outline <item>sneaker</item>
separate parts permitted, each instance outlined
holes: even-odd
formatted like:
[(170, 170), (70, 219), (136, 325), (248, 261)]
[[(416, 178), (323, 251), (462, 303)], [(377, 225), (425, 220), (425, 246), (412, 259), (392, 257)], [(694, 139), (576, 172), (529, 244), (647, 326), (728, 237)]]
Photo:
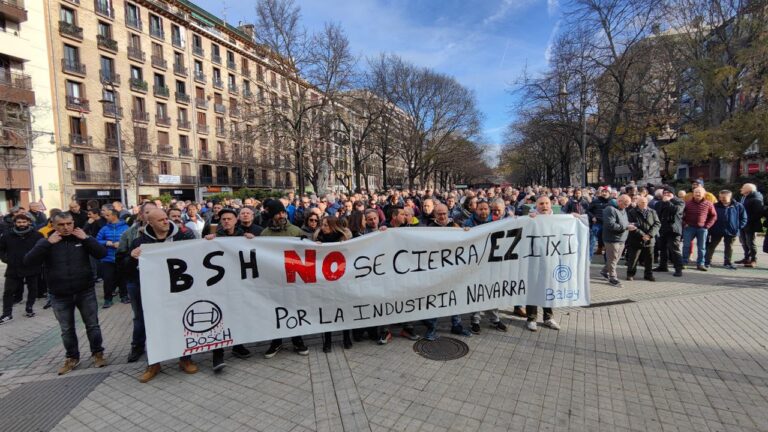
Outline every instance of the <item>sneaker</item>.
[(125, 297), (121, 298), (121, 303), (124, 304), (130, 304), (131, 302), (130, 298), (128, 297)]
[(3, 315), (1, 316), (0, 317), (0, 325), (8, 322), (12, 320), (14, 318), (10, 315)]
[(277, 353), (281, 351), (282, 348), (282, 344), (274, 344), (274, 342), (264, 354), (264, 358), (269, 359), (274, 357)]
[(538, 327), (536, 322), (534, 321), (528, 321), (526, 325), (527, 329), (533, 332), (537, 332), (538, 331)]
[(610, 278), (610, 274), (606, 271), (601, 269), (600, 274), (604, 279), (609, 280)]
[(398, 336), (403, 337), (413, 341), (417, 341), (422, 338), (421, 337), (415, 333), (413, 329), (407, 328), (403, 328), (400, 332)]
[(706, 272), (709, 269), (706, 266), (702, 265), (698, 265), (696, 268), (697, 270)]
[(133, 346), (135, 347), (132, 347), (128, 357), (127, 360), (128, 363), (132, 363), (138, 361), (144, 353), (145, 351), (143, 347), (139, 347)]
[(435, 329), (429, 329), (425, 334), (424, 339), (428, 340), (429, 341), (433, 341), (437, 340), (438, 337)]
[(660, 266), (653, 269), (654, 272), (669, 272), (668, 268), (666, 267), (662, 267)]
[(491, 327), (499, 331), (503, 332), (507, 332), (507, 327), (503, 322), (499, 321), (497, 321), (499, 322), (491, 323)]
[(79, 358), (67, 358), (64, 363), (58, 370), (58, 375), (63, 375), (73, 370), (78, 366), (80, 361)]
[(560, 330), (560, 327), (558, 323), (553, 319), (548, 319), (550, 320), (545, 320), (543, 323), (544, 326), (554, 330)]
[(144, 373), (140, 376), (139, 381), (141, 383), (146, 383), (153, 379), (161, 370), (161, 366), (159, 363), (148, 365), (148, 366)]
[(182, 359), (180, 360), (179, 361), (179, 366), (180, 370), (181, 370), (187, 374), (193, 374), (197, 373), (199, 369), (197, 365), (190, 359)]
[(469, 337), (473, 334), (468, 330), (459, 325), (460, 326), (455, 326), (451, 328), (451, 333), (457, 335), (466, 336), (464, 337)]
[(673, 276), (678, 277), (682, 277), (683, 275), (683, 274), (682, 270), (675, 270), (675, 271), (673, 275)]
[(106, 360), (104, 357), (103, 352), (97, 352), (99, 353), (94, 353), (91, 358), (92, 360), (93, 366), (96, 368), (101, 368), (106, 366), (107, 364)]
[(242, 345), (237, 345), (232, 348), (232, 352), (234, 356), (243, 359), (248, 358), (252, 355), (250, 351)]
[(615, 287), (620, 287), (622, 286), (620, 281), (618, 279), (614, 278), (610, 278), (608, 281), (610, 285), (614, 286)]
[(480, 325), (479, 323), (471, 323), (471, 328), (470, 326), (471, 333), (476, 334), (480, 334), (481, 330)]
[(105, 300), (102, 307), (103, 309), (107, 309), (111, 307), (113, 304), (112, 300)]
[(213, 352), (212, 365), (212, 370), (215, 372), (219, 372), (225, 368), (226, 364), (224, 361), (224, 355), (223, 350), (218, 350)]
[(309, 350), (303, 342), (296, 344), (294, 344), (294, 352), (299, 355), (303, 356), (307, 356), (309, 354)]
[(30, 318), (35, 316), (36, 315), (34, 311), (30, 308), (31, 309), (26, 309), (25, 316)]
[(728, 264), (724, 265), (725, 270), (726, 269), (733, 270), (738, 270), (736, 269), (738, 268), (731, 264)]
[(386, 330), (384, 334), (378, 339), (377, 344), (380, 345), (384, 345), (391, 342), (393, 338), (392, 333), (388, 330)]

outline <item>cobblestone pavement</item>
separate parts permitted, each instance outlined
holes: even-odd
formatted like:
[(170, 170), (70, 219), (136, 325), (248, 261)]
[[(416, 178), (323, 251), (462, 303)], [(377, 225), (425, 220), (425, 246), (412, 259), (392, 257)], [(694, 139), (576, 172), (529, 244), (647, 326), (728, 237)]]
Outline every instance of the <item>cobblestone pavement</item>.
[[(563, 329), (527, 332), (523, 321), (506, 315), (510, 330), (504, 333), (485, 327), (480, 335), (465, 338), (471, 353), (457, 360), (441, 362), (424, 359), (413, 352), (413, 343), (398, 337), (386, 347), (364, 341), (345, 351), (338, 340), (331, 354), (323, 354), (317, 337), (309, 338), (310, 356), (300, 357), (287, 350), (269, 361), (260, 357), (267, 344), (249, 345), (256, 356), (243, 360), (227, 356), (228, 367), (218, 376), (211, 371), (210, 353), (193, 357), (202, 367), (196, 375), (184, 375), (173, 362), (164, 362), (162, 374), (146, 385), (137, 382), (146, 360), (127, 365), (131, 323), (130, 305), (118, 304), (100, 314), (110, 366), (95, 370), (87, 359), (67, 377), (55, 376), (64, 355), (54, 315), (39, 302), (35, 318), (25, 318), (17, 305), (13, 322), (0, 326), (0, 430), (15, 420), (14, 430), (95, 431), (99, 430), (346, 431), (509, 431), (768, 431), (768, 329), (763, 322), (768, 305), (768, 268), (729, 270), (715, 268), (706, 273), (689, 270), (682, 279), (657, 273), (658, 282), (633, 281), (617, 289), (598, 279), (598, 265), (592, 266), (592, 307), (559, 309), (555, 314)], [(61, 379), (71, 379), (70, 405), (37, 403), (62, 390)], [(80, 325), (81, 350), (87, 353), (87, 343)], [(23, 421), (46, 416), (46, 422)], [(443, 335), (449, 322), (440, 320)], [(768, 264), (768, 256), (762, 255), (760, 261)]]

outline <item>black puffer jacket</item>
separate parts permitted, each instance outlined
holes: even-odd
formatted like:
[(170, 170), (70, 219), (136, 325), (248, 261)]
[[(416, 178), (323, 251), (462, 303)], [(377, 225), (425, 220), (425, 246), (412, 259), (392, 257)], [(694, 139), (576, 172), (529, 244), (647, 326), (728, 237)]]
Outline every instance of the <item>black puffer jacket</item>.
[(685, 202), (676, 197), (668, 201), (659, 201), (656, 208), (661, 225), (660, 226), (659, 234), (662, 235), (672, 234), (681, 236), (683, 230), (682, 225), (682, 221), (685, 204)]
[(139, 283), (139, 276), (138, 259), (131, 257), (131, 251), (136, 248), (144, 244), (150, 244), (168, 242), (172, 242), (195, 239), (194, 233), (190, 230), (181, 230), (174, 224), (170, 224), (170, 231), (168, 236), (162, 240), (157, 239), (156, 235), (152, 227), (148, 225), (141, 230), (139, 235), (132, 243), (126, 251), (118, 251), (116, 257), (116, 261), (125, 274), (127, 280), (133, 282)]
[(747, 215), (747, 225), (745, 229), (752, 232), (761, 232), (762, 230), (761, 220), (764, 211), (763, 198), (762, 193), (755, 191), (742, 198), (742, 204), (744, 205)]
[(33, 249), (35, 245), (43, 236), (31, 226), (27, 231), (19, 233), (15, 228), (7, 231), (6, 235), (0, 238), (0, 261), (7, 264), (5, 276), (18, 277), (23, 277), (40, 274), (42, 270), (41, 265), (25, 265), (23, 261), (26, 254)]
[(72, 235), (63, 237), (57, 244), (52, 244), (46, 239), (40, 239), (29, 253), (24, 257), (24, 265), (32, 266), (44, 264), (44, 271), (50, 292), (55, 295), (71, 295), (94, 287), (94, 285), (89, 256), (100, 259), (106, 256), (107, 252), (106, 248), (98, 243), (95, 238), (91, 237), (81, 240)]
[[(616, 207), (615, 201), (609, 198), (605, 198), (598, 196), (592, 200), (589, 206), (588, 212), (590, 220), (590, 225), (595, 224), (593, 223), (602, 224), (603, 222), (603, 217), (605, 208), (611, 206)], [(592, 222), (593, 218), (597, 221)]]

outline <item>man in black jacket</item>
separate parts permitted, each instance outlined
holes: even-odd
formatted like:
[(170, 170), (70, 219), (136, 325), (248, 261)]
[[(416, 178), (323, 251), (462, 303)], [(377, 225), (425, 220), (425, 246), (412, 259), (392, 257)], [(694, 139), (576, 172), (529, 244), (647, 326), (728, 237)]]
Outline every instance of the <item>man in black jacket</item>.
[(637, 196), (635, 206), (627, 210), (629, 222), (637, 228), (633, 231), (629, 232), (628, 238), (626, 243), (627, 247), (626, 257), (627, 269), (627, 280), (633, 280), (636, 273), (638, 263), (638, 259), (643, 263), (644, 269), (644, 279), (650, 281), (655, 281), (652, 271), (654, 242), (661, 226), (658, 216), (654, 210), (649, 208), (647, 198), (643, 196)]
[(19, 213), (13, 217), (14, 226), (4, 236), (0, 237), (0, 260), (7, 264), (5, 275), (5, 287), (3, 297), (3, 309), (0, 324), (10, 321), (12, 317), (12, 308), (19, 291), (22, 295), (25, 282), (28, 290), (26, 308), (26, 316), (31, 318), (35, 315), (33, 308), (36, 299), (41, 269), (41, 265), (25, 265), (23, 261), (24, 257), (43, 236), (32, 226), (32, 217), (24, 213)]
[[(145, 350), (146, 337), (139, 279), (138, 259), (141, 254), (141, 245), (148, 244), (183, 241), (196, 239), (191, 229), (183, 232), (174, 224), (170, 223), (167, 215), (162, 209), (152, 208), (145, 216), (147, 225), (140, 230), (140, 234), (131, 244), (126, 251), (118, 251), (116, 260), (124, 270), (126, 279), (130, 282), (128, 285), (132, 308), (134, 316), (133, 323), (132, 347), (127, 362), (137, 362)], [(161, 368), (160, 363), (149, 365), (138, 381), (142, 383), (148, 382), (158, 374)], [(185, 373), (192, 374), (197, 372), (198, 368), (188, 355), (179, 359), (179, 366)]]
[(661, 201), (657, 203), (657, 211), (660, 222), (659, 238), (660, 252), (659, 265), (653, 270), (660, 272), (668, 272), (668, 261), (671, 261), (675, 269), (674, 276), (678, 277), (682, 276), (682, 256), (681, 251), (682, 221), (685, 203), (682, 199), (676, 197), (674, 188), (670, 186), (664, 186)]
[(40, 239), (24, 259), (24, 265), (31, 266), (44, 264), (45, 277), (48, 282), (53, 310), (61, 328), (62, 338), (66, 351), (66, 361), (58, 371), (59, 375), (66, 374), (78, 366), (80, 357), (78, 341), (75, 326), (75, 308), (79, 311), (86, 328), (94, 367), (102, 367), (107, 365), (103, 355), (102, 336), (98, 319), (98, 306), (89, 257), (100, 259), (106, 256), (107, 249), (79, 228), (75, 228), (72, 216), (66, 211), (52, 217), (52, 224), (55, 232), (46, 239)]
[(756, 185), (751, 183), (748, 183), (743, 185), (740, 191), (742, 196), (741, 204), (744, 206), (747, 214), (747, 225), (740, 232), (740, 241), (745, 255), (744, 259), (735, 262), (738, 264), (742, 264), (746, 267), (756, 267), (757, 250), (756, 239), (756, 234), (762, 231), (762, 226), (761, 221), (764, 209), (762, 194), (758, 191)]

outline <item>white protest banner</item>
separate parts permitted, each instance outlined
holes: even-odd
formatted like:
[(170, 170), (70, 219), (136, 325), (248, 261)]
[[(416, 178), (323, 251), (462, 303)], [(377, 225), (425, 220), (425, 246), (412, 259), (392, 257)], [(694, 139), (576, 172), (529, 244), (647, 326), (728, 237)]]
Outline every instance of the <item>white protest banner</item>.
[(564, 215), (512, 218), (485, 224), (467, 231), (456, 228), (393, 228), (341, 243), (319, 244), (310, 240), (284, 237), (227, 238), (144, 245), (139, 262), (142, 299), (147, 337), (149, 363), (243, 343), (338, 330), (398, 323), (526, 304), (556, 307), (589, 305), (588, 248), (588, 228), (580, 219)]

